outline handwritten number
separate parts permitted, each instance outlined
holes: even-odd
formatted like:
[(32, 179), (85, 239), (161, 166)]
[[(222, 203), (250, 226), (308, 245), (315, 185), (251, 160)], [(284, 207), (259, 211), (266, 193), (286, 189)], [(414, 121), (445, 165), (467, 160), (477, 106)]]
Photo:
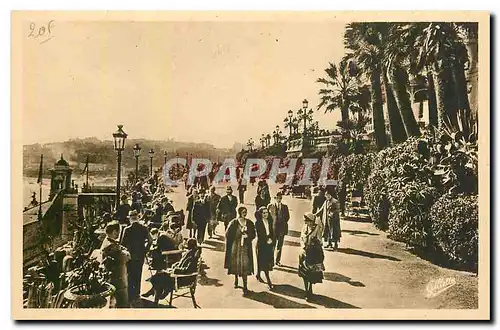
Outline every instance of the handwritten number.
[(54, 37), (52, 35), (52, 30), (54, 26), (54, 21), (52, 20), (46, 24), (42, 25), (37, 28), (36, 23), (32, 22), (31, 24), (30, 22), (30, 31), (28, 35), (28, 37), (30, 37), (34, 39), (42, 39), (39, 37), (43, 37), (45, 36), (44, 40), (41, 40), (40, 43), (44, 43)]
[(51, 35), (51, 28), (53, 24), (54, 20), (50, 20), (52, 21), (49, 21), (47, 27), (49, 35), (50, 33)]
[(35, 23), (30, 23), (30, 32), (28, 36), (29, 37), (35, 37), (34, 35)]

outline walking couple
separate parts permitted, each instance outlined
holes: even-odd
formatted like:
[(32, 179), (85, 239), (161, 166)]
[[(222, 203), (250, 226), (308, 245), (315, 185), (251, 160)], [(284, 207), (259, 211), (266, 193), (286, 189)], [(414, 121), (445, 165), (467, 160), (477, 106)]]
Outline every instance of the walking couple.
[(256, 250), (257, 260), (257, 268), (256, 279), (261, 282), (265, 282), (261, 277), (261, 272), (264, 272), (269, 289), (273, 290), (273, 286), (269, 273), (274, 268), (274, 250), (277, 249), (276, 264), (280, 265), (281, 254), (284, 238), (288, 230), (288, 224), (289, 216), (288, 207), (281, 203), (281, 194), (278, 193), (275, 198), (276, 203), (271, 204), (267, 207), (263, 206), (258, 209), (255, 214), (256, 221), (255, 224), (247, 217), (247, 208), (242, 205), (237, 208), (238, 216), (229, 223), (226, 233), (226, 250), (224, 267), (228, 270), (228, 274), (234, 275), (234, 284), (235, 288), (239, 287), (238, 279), (242, 276), (243, 284), (243, 292), (245, 296), (249, 293), (247, 283), (248, 276), (254, 274), (254, 265), (253, 258), (252, 241), (257, 238)]

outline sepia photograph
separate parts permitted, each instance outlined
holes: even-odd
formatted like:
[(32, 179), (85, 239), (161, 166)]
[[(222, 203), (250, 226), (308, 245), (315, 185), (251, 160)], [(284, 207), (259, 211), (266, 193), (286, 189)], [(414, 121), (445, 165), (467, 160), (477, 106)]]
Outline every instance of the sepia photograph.
[(12, 222), (12, 314), (14, 319), (237, 319), (241, 320), (356, 319), (490, 319), (490, 194), (489, 13), (485, 12), (47, 12), (16, 11), (12, 13)]

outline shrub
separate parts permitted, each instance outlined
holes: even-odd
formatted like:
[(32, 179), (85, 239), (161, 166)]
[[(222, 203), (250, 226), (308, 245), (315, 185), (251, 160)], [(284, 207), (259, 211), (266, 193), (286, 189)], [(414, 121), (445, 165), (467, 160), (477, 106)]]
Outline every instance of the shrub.
[(384, 230), (388, 228), (389, 208), (396, 212), (400, 211), (391, 207), (392, 202), (389, 195), (389, 191), (400, 184), (414, 181), (429, 184), (430, 178), (430, 170), (427, 164), (427, 159), (419, 151), (418, 147), (420, 140), (412, 138), (404, 142), (381, 151), (372, 159), (374, 159), (371, 171), (366, 182), (366, 186), (364, 191), (365, 201), (370, 210), (370, 215), (374, 224), (379, 228)]
[(412, 247), (423, 248), (427, 248), (432, 246), (432, 232), (431, 223), (429, 217), (429, 211), (437, 196), (437, 189), (429, 186), (422, 182), (412, 181), (406, 182), (402, 181), (394, 181), (390, 182), (388, 189), (390, 205), (389, 220), (388, 224), (390, 237), (396, 240), (401, 241)]
[(466, 266), (471, 269), (477, 270), (478, 256), (478, 195), (456, 195), (446, 194), (437, 200), (430, 210), (430, 217), (436, 248), (442, 252), (451, 261), (459, 265)]
[(366, 184), (371, 171), (373, 162), (375, 155), (371, 154), (363, 155), (365, 154), (352, 154), (343, 159), (342, 163), (340, 165), (338, 179), (346, 184), (349, 183), (353, 184), (357, 187), (364, 187)]

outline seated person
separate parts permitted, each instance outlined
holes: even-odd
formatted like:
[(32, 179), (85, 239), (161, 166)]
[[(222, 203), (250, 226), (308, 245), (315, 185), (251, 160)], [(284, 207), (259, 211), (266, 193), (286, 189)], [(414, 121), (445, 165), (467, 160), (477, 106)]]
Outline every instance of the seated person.
[[(165, 222), (158, 233), (158, 237), (156, 241), (156, 246), (152, 253), (152, 268), (158, 270), (166, 268), (167, 257), (161, 252), (182, 249), (183, 238), (181, 232), (181, 227), (174, 223), (170, 224)], [(169, 261), (174, 262), (179, 261), (177, 260), (181, 257), (177, 255), (169, 256)]]
[[(153, 287), (146, 293), (142, 295), (147, 298), (155, 293), (155, 301), (161, 300), (174, 290), (175, 283), (172, 274), (188, 274), (195, 273), (197, 270), (198, 261), (200, 257), (200, 251), (197, 245), (196, 239), (190, 238), (187, 243), (187, 249), (183, 254), (180, 260), (174, 264), (170, 268), (165, 271), (161, 271), (152, 276), (150, 280)], [(178, 278), (178, 285), (180, 286), (189, 285), (193, 280), (193, 278), (189, 277), (187, 278)]]

